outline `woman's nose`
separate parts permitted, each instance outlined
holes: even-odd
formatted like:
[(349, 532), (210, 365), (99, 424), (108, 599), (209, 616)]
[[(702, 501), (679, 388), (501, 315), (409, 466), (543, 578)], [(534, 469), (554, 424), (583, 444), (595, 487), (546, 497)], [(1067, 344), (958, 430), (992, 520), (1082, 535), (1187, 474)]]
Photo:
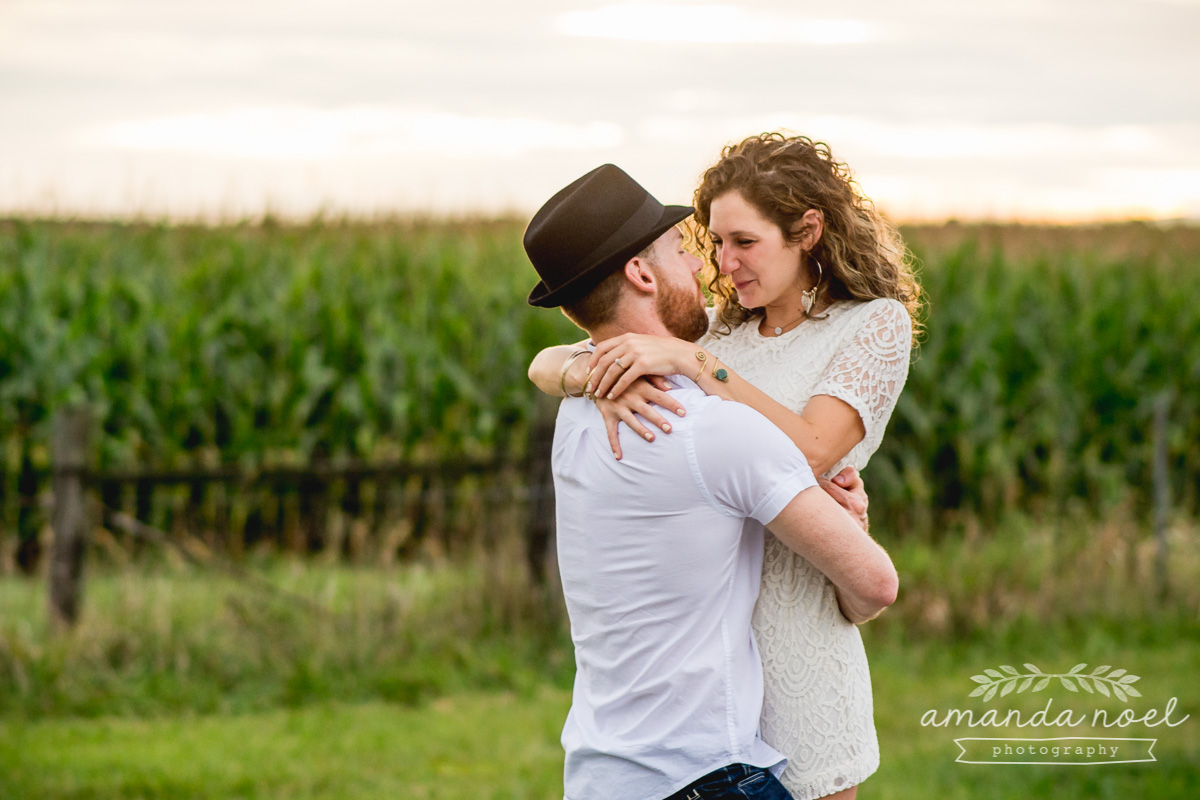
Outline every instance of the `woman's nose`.
[(731, 257), (725, 249), (721, 248), (717, 250), (717, 256), (719, 271), (723, 274), (729, 275), (736, 269), (736, 265), (732, 256)]

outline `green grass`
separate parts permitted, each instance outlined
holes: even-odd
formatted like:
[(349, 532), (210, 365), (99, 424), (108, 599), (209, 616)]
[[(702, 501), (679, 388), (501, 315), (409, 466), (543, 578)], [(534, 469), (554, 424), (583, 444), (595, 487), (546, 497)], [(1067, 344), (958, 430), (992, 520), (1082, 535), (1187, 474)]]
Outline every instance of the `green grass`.
[(550, 601), (530, 587), (518, 556), (495, 553), (455, 565), (411, 564), (388, 571), (274, 558), (249, 564), (256, 582), (183, 564), (152, 562), (120, 569), (98, 564), (87, 575), (82, 620), (73, 631), (57, 635), (46, 620), (45, 581), (17, 578), (0, 580), (0, 714), (23, 717), (242, 713), (331, 701), (383, 701), (411, 705), (427, 698), (465, 690), (531, 691), (546, 681), (568, 687), (573, 663), (558, 601)]
[[(1195, 680), (1196, 665), (1200, 663), (1200, 640), (1148, 617), (1123, 627), (1103, 623), (1037, 626), (1011, 630), (1003, 638), (980, 634), (969, 643), (923, 639), (918, 635), (898, 635), (885, 624), (864, 629), (874, 686), (876, 724), (881, 746), (881, 769), (863, 786), (862, 798), (1079, 798), (1190, 798), (1200, 792), (1200, 685)], [(953, 739), (967, 737), (1042, 739), (1068, 736), (1157, 738), (1154, 763), (1073, 766), (1061, 765), (980, 765), (955, 763), (960, 752)], [(1143, 696), (1127, 704), (1081, 692), (1073, 694), (1055, 685), (1038, 694), (1014, 694), (985, 703), (967, 695), (976, 685), (971, 676), (1007, 663), (1022, 671), (1024, 662), (1032, 662), (1045, 672), (1066, 672), (1078, 663), (1115, 665), (1139, 676)], [(1140, 717), (1153, 708), (1161, 711), (1172, 696), (1180, 703), (1172, 721), (1193, 715), (1177, 727), (1135, 725), (1122, 729), (1059, 728), (924, 727), (919, 723), (926, 712), (934, 708), (943, 720), (948, 709), (973, 710), (977, 718), (989, 708), (1021, 710), (1027, 719), (1052, 699), (1053, 718), (1065, 708), (1088, 715), (1103, 707), (1115, 719), (1123, 707), (1133, 708)]]
[[(863, 786), (861, 797), (903, 800), (921, 798), (1190, 798), (1200, 790), (1200, 687), (1193, 677), (1200, 649), (1197, 638), (1171, 643), (1169, 632), (1148, 646), (1144, 634), (1156, 626), (1146, 619), (1140, 633), (1099, 630), (1077, 639), (1075, 630), (1033, 627), (999, 642), (983, 639), (966, 645), (891, 635), (884, 625), (866, 628), (883, 765)], [(412, 707), (386, 703), (328, 704), (226, 716), (189, 716), (148, 719), (54, 719), (31, 722), (0, 721), (0, 796), (7, 798), (363, 798), (548, 798), (561, 796), (562, 755), (557, 738), (569, 704), (569, 692), (548, 687), (528, 694), (459, 692)], [(1194, 716), (1175, 729), (1135, 727), (1093, 735), (1158, 738), (1155, 763), (1082, 766), (958, 765), (954, 738), (964, 736), (1053, 737), (1063, 735), (1088, 735), (1088, 731), (1013, 733), (922, 727), (920, 717), (929, 709), (990, 707), (966, 695), (974, 685), (968, 678), (987, 667), (1028, 660), (1047, 670), (1065, 671), (1080, 661), (1118, 664), (1142, 676), (1143, 697), (1130, 703), (1141, 712), (1163, 706), (1169, 697), (1179, 697), (1179, 712)], [(1091, 695), (1072, 695), (1062, 689), (1005, 698), (1006, 707), (1037, 709), (1051, 696), (1057, 708), (1088, 709), (1102, 705)]]
[[(13, 577), (0, 580), (0, 798), (546, 798), (560, 794), (562, 758), (557, 739), (568, 706), (573, 662), (558, 603), (530, 588), (516, 541), (503, 550), (478, 553), (463, 563), (427, 562), (387, 570), (258, 556), (246, 565), (268, 588), (164, 559), (119, 567), (93, 562), (79, 629), (57, 636), (46, 624), (44, 582)], [(902, 579), (899, 603), (863, 630), (871, 665), (883, 766), (864, 786), (863, 798), (1024, 798), (1184, 798), (1200, 794), (1200, 562), (1196, 524), (1178, 519), (1171, 529), (1169, 582), (1160, 589), (1155, 582), (1153, 541), (1134, 518), (1041, 521), (1013, 516), (1004, 526), (984, 531), (971, 524), (948, 530), (939, 545), (905, 540), (890, 547)], [(1162, 710), (1176, 696), (1180, 727), (1016, 731), (1010, 737), (1105, 736), (1158, 738), (1155, 763), (1086, 766), (958, 765), (954, 737), (1004, 737), (1002, 730), (921, 726), (927, 710), (1017, 708), (1029, 715), (1053, 698), (1054, 708)], [(1057, 687), (985, 701), (968, 696), (982, 670), (1027, 663), (1051, 673), (1107, 664), (1139, 676), (1140, 697), (1126, 703)]]
[[(0, 713), (25, 717), (242, 713), (330, 701), (414, 703), (455, 692), (485, 689), (526, 693), (547, 681), (569, 687), (573, 663), (560, 600), (531, 588), (520, 540), (508, 536), (456, 563), (427, 561), (384, 569), (256, 555), (246, 562), (247, 575), (229, 575), (180, 562), (147, 558), (127, 567), (104, 562), (98, 549), (86, 577), (82, 622), (67, 635), (55, 635), (47, 623), (44, 581), (0, 577)], [(876, 534), (889, 547), (900, 575), (902, 598), (878, 629), (919, 640), (972, 641), (983, 635), (995, 638), (1043, 625), (1084, 638), (1103, 625), (1137, 631), (1200, 632), (1200, 528), (1183, 518), (1170, 527), (1168, 583), (1157, 586), (1155, 543), (1134, 517), (1116, 516), (1102, 522), (1066, 518), (1047, 523), (1014, 515), (1002, 526), (983, 531), (973, 524), (945, 531), (939, 544), (917, 542), (876, 521)]]
[(152, 719), (55, 720), (24, 725), (0, 722), (0, 796), (7, 798), (123, 799), (244, 798), (410, 798), (414, 800), (462, 798), (561, 798), (562, 753), (557, 738), (570, 696), (563, 690), (550, 690), (519, 699), (511, 694), (461, 693), (414, 708), (376, 702), (358, 705), (330, 704), (241, 715)]

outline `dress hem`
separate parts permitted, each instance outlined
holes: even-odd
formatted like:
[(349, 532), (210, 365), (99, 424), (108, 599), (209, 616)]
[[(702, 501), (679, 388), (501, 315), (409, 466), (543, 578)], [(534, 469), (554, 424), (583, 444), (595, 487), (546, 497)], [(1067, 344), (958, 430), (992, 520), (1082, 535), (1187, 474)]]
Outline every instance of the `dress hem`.
[[(815, 777), (804, 777), (801, 782), (790, 781), (786, 769), (780, 780), (791, 794), (794, 800), (816, 800), (852, 787), (859, 785), (877, 771), (881, 760), (877, 752), (841, 767), (824, 771)], [(833, 785), (838, 776), (845, 779), (841, 785)]]

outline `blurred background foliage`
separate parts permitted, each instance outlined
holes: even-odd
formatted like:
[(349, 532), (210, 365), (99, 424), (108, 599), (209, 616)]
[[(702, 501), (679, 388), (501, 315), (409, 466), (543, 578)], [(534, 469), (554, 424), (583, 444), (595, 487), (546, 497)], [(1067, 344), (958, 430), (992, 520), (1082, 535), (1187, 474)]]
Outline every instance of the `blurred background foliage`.
[(220, 228), (21, 222), (0, 224), (0, 259), (8, 266), (0, 277), (0, 412), (10, 454), (32, 448), (36, 466), (44, 464), (45, 427), (54, 408), (65, 402), (89, 401), (101, 417), (100, 467), (168, 464), (202, 452), (217, 462), (300, 463), (319, 457), (373, 458), (493, 447), (527, 414), (531, 389), (524, 375), (526, 354), (565, 335), (571, 325), (550, 315), (532, 313), (521, 304), (528, 279), (517, 232), (512, 225), (477, 224), (464, 229), (414, 225), (385, 226), (324, 224)]
[[(103, 469), (238, 464), (248, 468), (307, 464), (317, 460), (435, 459), (457, 454), (522, 453), (535, 393), (524, 373), (537, 348), (578, 338), (579, 332), (560, 315), (527, 307), (523, 299), (536, 278), (520, 247), (521, 225), (516, 221), (265, 224), (217, 227), (9, 220), (0, 223), (0, 490), (9, 501), (28, 491), (29, 474), (47, 470), (50, 415), (63, 404), (87, 401), (99, 417), (98, 466)], [(875, 516), (900, 531), (928, 535), (955, 514), (994, 520), (1016, 506), (1038, 513), (1080, 507), (1101, 515), (1116, 504), (1144, 508), (1151, 496), (1152, 409), (1161, 393), (1168, 393), (1171, 490), (1176, 505), (1194, 511), (1200, 482), (1200, 451), (1187, 445), (1200, 438), (1200, 303), (1200, 229), (1129, 223), (1082, 228), (949, 225), (905, 228), (927, 299), (926, 328), (884, 443), (866, 470)]]

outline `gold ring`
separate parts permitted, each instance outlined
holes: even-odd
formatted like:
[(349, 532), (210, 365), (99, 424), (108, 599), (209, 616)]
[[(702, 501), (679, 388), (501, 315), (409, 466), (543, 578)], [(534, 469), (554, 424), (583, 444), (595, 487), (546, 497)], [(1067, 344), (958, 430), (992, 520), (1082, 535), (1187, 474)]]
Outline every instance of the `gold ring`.
[(614, 362), (617, 366), (623, 369), (624, 370), (629, 368), (622, 364), (619, 358), (615, 358)]

